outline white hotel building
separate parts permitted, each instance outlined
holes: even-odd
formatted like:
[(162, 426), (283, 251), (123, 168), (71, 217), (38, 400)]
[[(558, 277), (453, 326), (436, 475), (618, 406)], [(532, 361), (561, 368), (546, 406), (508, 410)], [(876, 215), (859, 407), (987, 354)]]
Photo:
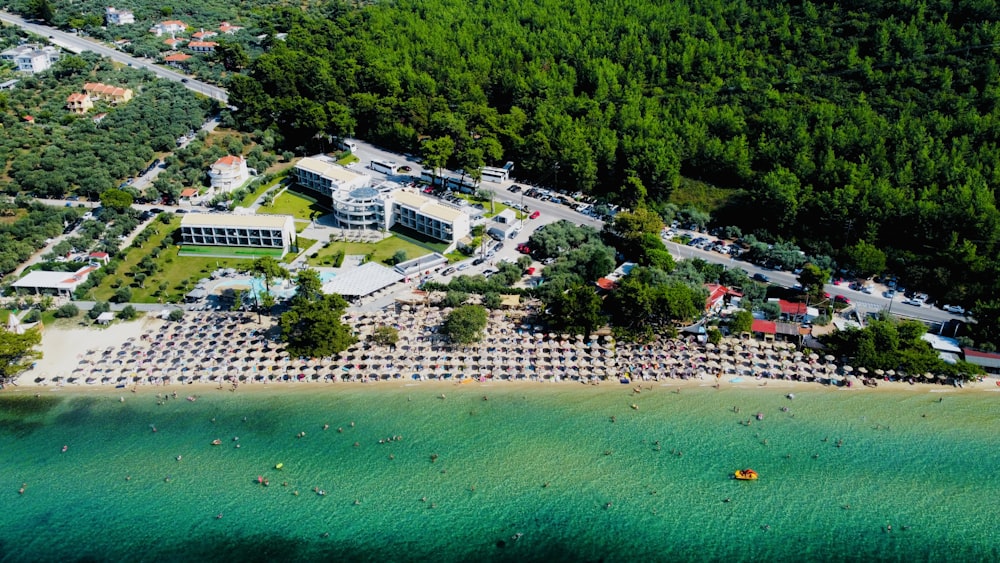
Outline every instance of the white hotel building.
[(296, 231), (293, 217), (282, 215), (247, 215), (194, 213), (185, 214), (181, 222), (181, 244), (195, 245), (281, 249), (284, 256), (296, 243)]
[(306, 157), (302, 159), (295, 167), (299, 185), (327, 197), (338, 226), (345, 229), (387, 230), (398, 224), (422, 234), (452, 245), (468, 235), (471, 229), (469, 216), (459, 208), (401, 187), (394, 182), (385, 182), (376, 186), (371, 186), (371, 176), (354, 172), (323, 158)]

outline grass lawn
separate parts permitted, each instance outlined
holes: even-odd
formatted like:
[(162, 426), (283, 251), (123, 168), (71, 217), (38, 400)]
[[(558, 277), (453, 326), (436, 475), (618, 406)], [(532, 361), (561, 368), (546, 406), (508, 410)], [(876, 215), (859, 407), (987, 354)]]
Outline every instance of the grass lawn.
[(360, 159), (352, 153), (348, 152), (344, 152), (337, 160), (337, 164), (344, 166), (356, 162), (360, 162)]
[(243, 199), (236, 204), (237, 206), (246, 207), (250, 206), (269, 189), (281, 182), (283, 178), (276, 178), (270, 182), (264, 183), (258, 182), (254, 184), (255, 186), (254, 190), (250, 191)]
[(328, 260), (339, 251), (343, 251), (345, 255), (364, 255), (373, 254), (372, 260), (384, 264), (387, 259), (392, 258), (398, 250), (404, 250), (407, 254), (407, 259), (415, 258), (430, 253), (428, 249), (397, 236), (391, 236), (377, 243), (333, 242), (323, 248), (317, 253), (317, 257), (308, 259), (308, 264), (313, 266), (332, 265), (328, 263), (324, 264), (324, 261)]
[[(495, 196), (492, 206), (488, 200), (482, 202), (471, 195), (458, 192), (453, 192), (454, 195), (468, 202), (472, 205), (478, 204), (482, 204), (485, 209), (484, 218), (488, 219), (493, 217), (509, 207), (501, 203), (496, 198), (500, 196)], [(515, 210), (515, 212), (518, 216), (518, 218), (522, 218), (522, 214)]]
[(255, 258), (265, 256), (272, 256), (276, 258), (280, 257), (282, 253), (282, 249), (272, 248), (254, 248), (240, 247), (218, 246), (184, 245), (181, 249), (179, 255), (184, 256), (221, 256), (239, 258)]
[(21, 218), (27, 215), (28, 211), (24, 209), (15, 209), (11, 215), (0, 216), (0, 224), (12, 224)]
[[(231, 267), (244, 270), (249, 267), (251, 259), (179, 256), (180, 247), (176, 245), (169, 245), (154, 261), (161, 270), (147, 280), (144, 287), (138, 287), (126, 273), (180, 225), (180, 217), (174, 216), (168, 226), (158, 222), (153, 223), (160, 232), (153, 236), (140, 248), (130, 248), (127, 252), (126, 257), (116, 274), (107, 276), (99, 285), (88, 292), (88, 298), (99, 300), (108, 300), (114, 295), (115, 289), (113, 285), (116, 279), (121, 279), (127, 284), (131, 284), (132, 302), (154, 303), (161, 302), (178, 302), (183, 299), (183, 295), (192, 289), (197, 281), (219, 267)], [(158, 285), (166, 283), (166, 289), (161, 293)]]
[(447, 249), (448, 244), (427, 236), (401, 225), (395, 225), (390, 229), (396, 236), (414, 244), (436, 252), (442, 253)]
[(281, 261), (285, 263), (290, 263), (302, 253), (309, 249), (311, 246), (317, 242), (316, 240), (299, 237), (297, 237), (297, 244), (300, 252), (289, 252)]
[(297, 218), (311, 220), (331, 212), (328, 208), (318, 203), (316, 199), (303, 193), (289, 189), (284, 192), (273, 201), (272, 205), (265, 207), (263, 206), (258, 209), (258, 213), (265, 214), (292, 215)]

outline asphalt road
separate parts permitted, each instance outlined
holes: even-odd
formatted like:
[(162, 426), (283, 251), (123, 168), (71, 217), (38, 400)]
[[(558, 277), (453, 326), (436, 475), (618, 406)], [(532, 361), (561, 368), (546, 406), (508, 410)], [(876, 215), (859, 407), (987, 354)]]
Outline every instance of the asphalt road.
[(140, 59), (107, 46), (89, 38), (85, 38), (44, 25), (32, 23), (16, 15), (0, 11), (0, 20), (20, 27), (43, 37), (47, 37), (50, 43), (72, 52), (91, 51), (120, 63), (129, 65), (133, 67), (146, 69), (165, 79), (183, 83), (185, 87), (193, 91), (223, 102), (228, 103), (228, 92), (224, 89), (214, 85), (197, 80), (177, 71), (154, 64), (146, 59)]
[[(850, 289), (845, 282), (843, 285), (827, 284), (823, 289), (832, 296), (841, 295), (845, 296), (862, 316), (868, 312), (876, 312), (887, 308), (892, 315), (907, 318), (911, 318), (929, 322), (946, 322), (954, 319), (965, 320), (963, 316), (950, 313), (929, 305), (918, 306), (903, 304), (904, 297), (897, 294), (892, 300), (881, 295), (881, 289), (877, 290), (877, 294), (869, 294)], [(699, 258), (711, 263), (723, 264), (728, 268), (741, 268), (751, 276), (758, 273), (767, 276), (772, 284), (788, 288), (798, 283), (796, 275), (790, 272), (769, 270), (744, 261), (735, 260), (731, 257), (715, 252), (698, 249), (669, 241), (664, 241), (665, 246), (674, 257), (679, 259)], [(705, 236), (695, 232), (693, 236)]]

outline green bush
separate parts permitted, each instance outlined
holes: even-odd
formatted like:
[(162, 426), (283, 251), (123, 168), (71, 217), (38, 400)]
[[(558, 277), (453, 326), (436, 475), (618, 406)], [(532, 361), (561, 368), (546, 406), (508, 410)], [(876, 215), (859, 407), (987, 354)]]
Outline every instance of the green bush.
[(71, 318), (76, 317), (79, 313), (79, 308), (75, 304), (71, 303), (67, 303), (57, 308), (53, 315), (57, 318)]

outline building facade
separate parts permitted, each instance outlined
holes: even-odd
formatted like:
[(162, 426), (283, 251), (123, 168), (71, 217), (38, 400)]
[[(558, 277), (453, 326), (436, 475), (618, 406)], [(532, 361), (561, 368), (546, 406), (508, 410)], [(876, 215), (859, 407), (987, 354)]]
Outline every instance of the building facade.
[(164, 35), (164, 34), (171, 35), (184, 32), (188, 26), (184, 22), (177, 20), (167, 20), (154, 25), (148, 31), (158, 37)]
[(60, 57), (58, 48), (50, 46), (42, 47), (36, 44), (25, 44), (3, 51), (0, 55), (0, 60), (5, 60), (13, 62), (17, 67), (18, 71), (31, 74), (42, 72), (49, 69)]
[(336, 192), (350, 191), (369, 186), (372, 178), (367, 175), (354, 172), (336, 164), (332, 161), (327, 159), (314, 157), (305, 157), (295, 165), (296, 181), (300, 186), (332, 199), (332, 195)]
[(469, 216), (457, 207), (450, 206), (412, 191), (404, 189), (400, 189), (393, 192), (392, 225), (400, 225), (422, 234), (449, 244), (454, 244), (469, 234), (470, 230)]
[(228, 192), (240, 187), (249, 180), (250, 175), (247, 166), (246, 159), (240, 156), (227, 155), (217, 160), (210, 168), (208, 174), (211, 181), (211, 188), (219, 192)]
[(113, 104), (124, 103), (130, 101), (134, 95), (132, 89), (98, 83), (84, 83), (83, 91), (93, 99), (102, 100)]
[(106, 7), (106, 21), (107, 25), (118, 25), (135, 24), (135, 18), (133, 12), (126, 10), (118, 10), (113, 7)]
[(93, 104), (89, 96), (85, 94), (76, 92), (68, 96), (67, 101), (67, 108), (74, 113), (82, 115), (93, 108)]
[(387, 230), (391, 225), (392, 193), (390, 188), (383, 187), (377, 188), (368, 186), (349, 190), (339, 190), (333, 193), (331, 197), (333, 211), (338, 227), (345, 229), (358, 230)]
[(181, 222), (181, 240), (184, 245), (221, 246), (282, 249), (282, 256), (295, 246), (296, 236), (294, 220), (292, 216), (270, 215), (249, 215), (190, 213), (185, 215)]
[(192, 41), (188, 43), (187, 48), (194, 52), (205, 53), (214, 52), (218, 44), (216, 42), (208, 41)]

